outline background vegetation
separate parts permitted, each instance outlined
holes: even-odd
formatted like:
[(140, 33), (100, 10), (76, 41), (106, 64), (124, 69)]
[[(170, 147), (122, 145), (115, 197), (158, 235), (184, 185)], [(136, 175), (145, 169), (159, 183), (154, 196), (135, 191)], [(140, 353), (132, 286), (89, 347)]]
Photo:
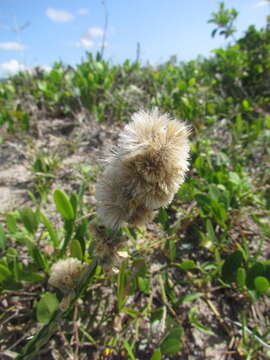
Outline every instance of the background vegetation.
[[(92, 243), (94, 235), (91, 225), (95, 212), (94, 185), (100, 170), (96, 148), (102, 149), (116, 141), (118, 131), (137, 109), (157, 107), (177, 118), (184, 119), (192, 126), (190, 172), (170, 207), (161, 210), (154, 223), (145, 228), (122, 227), (122, 235), (128, 237), (128, 246), (121, 252), (114, 271), (108, 273), (99, 265), (91, 270), (90, 281), (78, 300), (64, 315), (57, 328), (46, 330), (52, 337), (42, 334), (35, 346), (35, 359), (268, 359), (270, 355), (269, 329), (270, 281), (270, 162), (270, 24), (259, 30), (251, 25), (240, 39), (233, 41), (235, 10), (220, 4), (219, 11), (212, 14), (211, 22), (216, 26), (212, 34), (228, 37), (227, 47), (213, 50), (213, 56), (184, 63), (168, 62), (159, 66), (146, 66), (126, 60), (122, 65), (114, 65), (97, 54), (86, 53), (86, 59), (74, 69), (57, 62), (49, 73), (37, 68), (31, 72), (20, 73), (1, 82), (0, 87), (1, 164), (6, 171), (13, 164), (26, 165), (29, 177), (21, 184), (26, 198), (0, 210), (0, 301), (1, 359), (27, 358), (25, 346), (38, 329), (48, 322), (62, 298), (47, 282), (51, 265), (58, 259), (69, 255), (93, 263)], [(18, 190), (15, 173), (9, 191)]]

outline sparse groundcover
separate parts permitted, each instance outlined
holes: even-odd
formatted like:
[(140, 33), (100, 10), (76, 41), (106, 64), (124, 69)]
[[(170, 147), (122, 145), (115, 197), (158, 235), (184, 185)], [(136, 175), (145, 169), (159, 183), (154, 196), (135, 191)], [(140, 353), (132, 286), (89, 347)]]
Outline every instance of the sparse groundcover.
[[(21, 73), (0, 83), (0, 359), (131, 359), (262, 360), (270, 358), (270, 224), (270, 107), (269, 79), (270, 75), (269, 24), (260, 30), (250, 26), (240, 40), (232, 40), (226, 48), (215, 50), (212, 57), (179, 64), (168, 63), (155, 67), (129, 61), (117, 66), (88, 52), (84, 61), (74, 69), (57, 62), (50, 72)], [(210, 21), (217, 26), (212, 33), (232, 38), (237, 12), (220, 5), (218, 12), (213, 13)], [(156, 131), (151, 119), (167, 113), (178, 120), (170, 133), (166, 114)], [(132, 113), (144, 108), (141, 126), (130, 125)], [(189, 169), (185, 174), (188, 149), (186, 125), (191, 127)], [(118, 143), (112, 157), (103, 156)], [(171, 160), (185, 156), (175, 167)], [(184, 130), (184, 139), (176, 136)]]

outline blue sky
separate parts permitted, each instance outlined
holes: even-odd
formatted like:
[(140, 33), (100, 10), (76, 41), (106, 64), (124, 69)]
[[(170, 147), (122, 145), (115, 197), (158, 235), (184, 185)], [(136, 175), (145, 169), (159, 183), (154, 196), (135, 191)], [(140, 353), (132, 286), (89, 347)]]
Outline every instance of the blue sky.
[[(48, 68), (56, 61), (61, 60), (65, 63), (73, 65), (80, 62), (86, 51), (96, 51), (100, 48), (104, 26), (104, 8), (101, 0), (61, 0), (1, 0), (0, 5), (0, 76), (8, 71), (12, 72), (38, 65)], [(221, 37), (211, 38), (210, 34), (214, 26), (206, 22), (217, 9), (218, 1), (214, 0), (106, 0), (109, 17), (105, 53), (105, 57), (115, 62), (121, 62), (128, 58), (134, 60), (136, 56), (136, 43), (140, 43), (140, 58), (142, 62), (150, 61), (153, 65), (168, 60), (171, 55), (177, 55), (179, 60), (189, 60), (199, 55), (207, 56), (214, 47), (224, 46), (225, 42)], [(240, 12), (237, 20), (238, 36), (251, 24), (261, 27), (265, 25), (270, 8), (266, 0), (226, 0), (225, 5), (230, 8), (234, 7)], [(18, 34), (14, 29), (28, 22), (30, 24)]]

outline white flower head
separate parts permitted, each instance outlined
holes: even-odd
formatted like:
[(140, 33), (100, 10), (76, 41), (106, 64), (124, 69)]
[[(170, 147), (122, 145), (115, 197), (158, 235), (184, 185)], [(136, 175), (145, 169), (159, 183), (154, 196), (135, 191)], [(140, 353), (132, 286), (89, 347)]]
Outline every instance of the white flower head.
[(57, 261), (51, 268), (51, 274), (49, 280), (49, 284), (57, 288), (59, 288), (62, 292), (66, 293), (72, 291), (76, 286), (78, 282), (80, 276), (83, 271), (86, 267), (88, 263), (81, 263), (78, 259), (74, 258), (69, 258)]
[(107, 226), (116, 229), (125, 221), (135, 224), (147, 223), (153, 218), (154, 210), (167, 205), (171, 202), (179, 186), (183, 182), (188, 166), (189, 145), (188, 138), (190, 131), (188, 126), (184, 123), (171, 118), (166, 114), (162, 114), (157, 109), (148, 112), (142, 111), (133, 114), (131, 122), (121, 132), (118, 145), (112, 154), (107, 157), (103, 173), (96, 187), (96, 197), (98, 202), (97, 211), (102, 222)]

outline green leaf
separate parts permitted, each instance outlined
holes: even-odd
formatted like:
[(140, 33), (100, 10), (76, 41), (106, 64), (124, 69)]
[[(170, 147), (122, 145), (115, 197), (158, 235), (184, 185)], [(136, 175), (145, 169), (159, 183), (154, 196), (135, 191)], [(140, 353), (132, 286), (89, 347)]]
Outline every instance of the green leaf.
[(195, 269), (197, 267), (194, 261), (192, 260), (185, 260), (183, 261), (179, 264), (176, 265), (178, 266), (182, 269), (187, 271), (188, 270)]
[(52, 315), (57, 308), (59, 303), (57, 299), (55, 294), (49, 293), (45, 293), (37, 304), (36, 312), (37, 320), (38, 322), (43, 323), (47, 323), (50, 319)]
[(16, 221), (16, 217), (14, 215), (10, 214), (9, 213), (6, 217), (6, 222), (8, 229), (11, 233), (15, 233), (17, 230)]
[(64, 222), (65, 236), (64, 241), (60, 250), (59, 257), (61, 258), (65, 252), (71, 240), (72, 236), (73, 230), (75, 223), (73, 220), (64, 220)]
[(34, 163), (32, 167), (33, 170), (37, 172), (45, 172), (44, 169), (44, 163), (41, 158), (38, 158)]
[(211, 203), (211, 207), (214, 214), (216, 220), (221, 226), (225, 227), (225, 221), (227, 220), (228, 216), (225, 208), (223, 203), (218, 202), (214, 200), (212, 200)]
[(2, 264), (0, 264), (0, 282), (6, 281), (7, 280), (12, 277), (12, 273), (11, 272), (8, 268), (8, 267)]
[(214, 251), (214, 245), (210, 240), (210, 238), (206, 235), (205, 234), (205, 233), (198, 231), (199, 235), (201, 239), (201, 240), (199, 244), (199, 245), (211, 251)]
[(265, 122), (267, 129), (270, 129), (270, 115), (267, 114), (265, 117)]
[(255, 288), (258, 292), (263, 293), (267, 291), (269, 289), (270, 285), (268, 279), (263, 276), (259, 276), (254, 279), (254, 284)]
[(81, 249), (83, 254), (85, 253), (86, 247), (86, 242), (88, 227), (88, 222), (89, 221), (85, 220), (78, 225), (77, 226), (75, 237), (80, 243)]
[(153, 323), (157, 321), (161, 321), (162, 318), (164, 313), (164, 307), (160, 307), (158, 308), (151, 313), (151, 315), (150, 322)]
[(198, 319), (197, 313), (197, 309), (196, 307), (192, 307), (189, 312), (188, 314), (189, 320), (193, 326), (197, 328), (200, 331), (207, 334), (211, 335), (215, 335), (215, 333), (210, 329), (202, 324)]
[(205, 326), (200, 322), (197, 320), (196, 322), (195, 319), (192, 323), (194, 327), (195, 327), (200, 331), (206, 334), (215, 336), (216, 335), (214, 331), (213, 331), (209, 328)]
[(197, 202), (199, 207), (201, 207), (203, 209), (208, 208), (210, 206), (211, 202), (211, 198), (207, 195), (203, 193), (198, 193), (196, 194), (195, 195), (195, 199)]
[(160, 347), (162, 354), (168, 354), (172, 355), (177, 353), (180, 351), (181, 347), (182, 343), (181, 345), (182, 328), (179, 326), (170, 331), (169, 333), (162, 342)]
[(221, 275), (223, 280), (224, 281), (228, 283), (234, 281), (236, 277), (236, 273), (237, 269), (241, 266), (243, 259), (243, 255), (242, 251), (238, 250), (236, 250), (231, 254), (227, 257), (222, 267)]
[(33, 283), (38, 282), (45, 281), (45, 276), (35, 272), (21, 272), (20, 275), (20, 279), (26, 281)]
[(158, 216), (158, 219), (161, 224), (165, 230), (167, 230), (169, 226), (168, 217), (168, 215), (166, 209), (162, 208), (160, 208)]
[(78, 259), (82, 261), (83, 259), (83, 255), (80, 243), (77, 239), (73, 239), (71, 243), (71, 256)]
[(175, 258), (176, 258), (176, 254), (175, 239), (171, 238), (170, 240), (169, 238), (169, 247), (170, 261), (173, 262), (174, 262)]
[(3, 227), (0, 223), (0, 248), (4, 249), (6, 244), (6, 239)]
[(121, 312), (123, 312), (129, 315), (133, 318), (138, 318), (136, 317), (140, 316), (140, 312), (132, 308), (128, 307), (123, 307), (121, 310)]
[(270, 264), (267, 262), (268, 263), (264, 264), (265, 268), (264, 271), (264, 275), (268, 280), (269, 282), (270, 280)]
[(140, 290), (141, 291), (145, 293), (148, 293), (149, 291), (150, 286), (149, 281), (148, 279), (141, 277), (136, 278), (138, 279), (138, 286)]
[(196, 84), (196, 80), (193, 76), (193, 78), (190, 78), (188, 82), (189, 87), (190, 86), (194, 86)]
[(248, 99), (244, 99), (242, 102), (242, 104), (243, 110), (248, 111), (251, 109), (250, 104)]
[(184, 296), (180, 298), (180, 303), (190, 302), (191, 301), (195, 300), (203, 295), (204, 294), (199, 292), (195, 292), (190, 294), (184, 295)]
[(229, 181), (235, 186), (239, 186), (241, 183), (241, 179), (237, 173), (235, 172), (229, 172)]
[(156, 349), (152, 355), (150, 359), (151, 360), (160, 360), (162, 359), (162, 355), (160, 349)]
[(47, 270), (47, 262), (41, 252), (37, 246), (32, 246), (31, 250), (30, 252), (33, 259), (36, 265), (41, 268), (45, 270)]
[(243, 288), (245, 286), (246, 282), (246, 272), (244, 268), (240, 267), (237, 269), (236, 278), (238, 283), (241, 288)]
[(129, 356), (129, 359), (133, 360), (137, 360), (136, 359), (133, 352), (132, 347), (125, 339), (123, 344), (125, 348), (126, 349)]
[(211, 199), (216, 201), (220, 201), (220, 197), (222, 196), (221, 192), (218, 188), (217, 185), (213, 184), (210, 184), (209, 187), (209, 195)]
[(38, 216), (34, 213), (30, 207), (24, 207), (20, 212), (20, 216), (25, 227), (30, 233), (35, 234), (35, 233), (37, 230), (39, 221)]
[(127, 260), (124, 260), (121, 265), (118, 275), (118, 290), (117, 288), (118, 308), (120, 312), (121, 310), (124, 305), (126, 301), (126, 297), (127, 291), (126, 287), (127, 279), (126, 266), (127, 268)]
[(58, 238), (57, 233), (54, 228), (52, 224), (49, 220), (44, 213), (40, 212), (40, 215), (42, 223), (43, 223), (47, 230), (49, 234), (51, 240), (54, 247), (55, 248), (57, 248), (59, 242)]
[(237, 132), (239, 133), (237, 134), (241, 134), (242, 132), (243, 126), (243, 122), (241, 114), (237, 114), (236, 117), (235, 127)]
[(20, 269), (18, 261), (16, 257), (14, 257), (13, 260), (13, 272), (15, 281), (18, 282), (20, 281)]
[(256, 277), (265, 275), (265, 269), (264, 265), (260, 262), (257, 262), (251, 266), (248, 270), (247, 273), (246, 284), (249, 289), (254, 290), (255, 288), (255, 286), (254, 281)]
[(74, 215), (74, 217), (76, 217), (78, 205), (78, 195), (74, 193), (72, 193), (70, 197), (70, 201), (73, 209)]
[(217, 242), (216, 239), (215, 233), (212, 223), (209, 219), (207, 219), (206, 224), (207, 233), (210, 241), (211, 241), (211, 243), (215, 244)]
[(20, 126), (23, 131), (28, 131), (29, 129), (29, 114), (27, 113), (23, 113), (20, 117)]
[(37, 84), (38, 89), (44, 92), (48, 91), (47, 90), (47, 83), (44, 81), (38, 81)]
[(74, 219), (74, 213), (72, 205), (70, 201), (64, 191), (58, 189), (56, 190), (55, 190), (53, 195), (55, 204), (58, 211), (66, 220), (70, 220)]

